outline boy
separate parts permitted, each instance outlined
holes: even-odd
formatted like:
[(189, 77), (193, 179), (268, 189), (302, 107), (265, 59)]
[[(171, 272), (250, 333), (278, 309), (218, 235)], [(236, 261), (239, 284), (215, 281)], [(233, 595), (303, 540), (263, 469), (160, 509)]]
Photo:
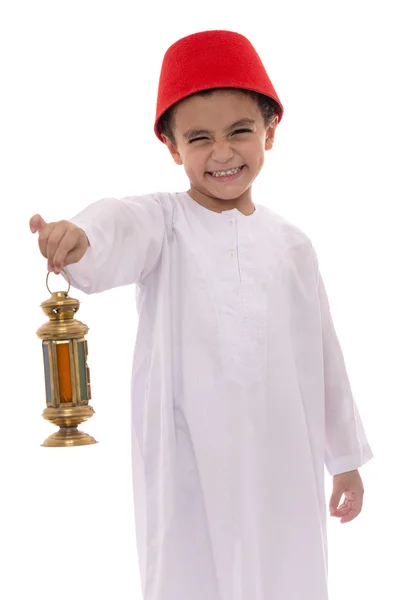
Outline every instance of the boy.
[(159, 84), (155, 133), (189, 177), (190, 189), (182, 193), (156, 193), (141, 197), (107, 198), (91, 205), (70, 221), (47, 224), (38, 214), (31, 219), (31, 230), (39, 233), (39, 245), (50, 270), (60, 273), (66, 266), (73, 286), (89, 294), (122, 285), (137, 284), (139, 323), (132, 377), (132, 450), (137, 538), (144, 600), (328, 600), (324, 463), (333, 478), (330, 513), (347, 523), (361, 511), (363, 487), (358, 468), (373, 457), (352, 394), (313, 244), (303, 232), (264, 206), (252, 202), (251, 187), (263, 165), (265, 151), (270, 150), (284, 109), (253, 46), (242, 35), (226, 31), (207, 31), (185, 37), (171, 46), (164, 57)]

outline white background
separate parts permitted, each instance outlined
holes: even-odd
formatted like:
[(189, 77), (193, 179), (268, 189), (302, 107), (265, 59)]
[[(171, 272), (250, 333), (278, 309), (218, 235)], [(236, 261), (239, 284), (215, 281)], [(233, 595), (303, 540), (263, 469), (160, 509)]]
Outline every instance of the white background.
[[(157, 4), (118, 0), (14, 1), (2, 4), (0, 19), (1, 92), (1, 179), (1, 296), (2, 320), (0, 474), (0, 596), (3, 600), (114, 598), (126, 600), (140, 597), (130, 466), (130, 372), (137, 324), (132, 286), (89, 297), (71, 289), (71, 295), (82, 300), (78, 317), (90, 327), (88, 342), (95, 416), (82, 427), (101, 442), (95, 446), (69, 449), (44, 449), (39, 444), (56, 429), (41, 418), (45, 398), (41, 343), (35, 331), (47, 320), (39, 306), (49, 295), (45, 285), (46, 264), (28, 227), (29, 219), (37, 211), (48, 221), (70, 218), (88, 204), (102, 197), (188, 189), (185, 175), (152, 132), (159, 72), (164, 52), (176, 39), (196, 31), (219, 28), (238, 31), (249, 37), (262, 58), (285, 108), (273, 151), (267, 153), (265, 167), (254, 188), (254, 200), (275, 210), (303, 229), (315, 243), (354, 392), (375, 457), (361, 472), (365, 487), (364, 511), (354, 522), (341, 526), (337, 520), (329, 520), (331, 600), (398, 599), (399, 474), (398, 417), (399, 325), (398, 258), (399, 144), (398, 33), (395, 2), (342, 0), (328, 3), (316, 0), (267, 2), (170, 1)], [(66, 289), (62, 277), (50, 277), (51, 289)], [(332, 488), (327, 474), (327, 498)]]

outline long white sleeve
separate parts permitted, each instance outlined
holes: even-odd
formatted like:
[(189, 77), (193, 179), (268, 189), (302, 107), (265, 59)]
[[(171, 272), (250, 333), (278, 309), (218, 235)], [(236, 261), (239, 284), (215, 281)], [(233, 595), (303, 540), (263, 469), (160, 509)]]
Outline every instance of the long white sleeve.
[(357, 469), (373, 457), (356, 404), (353, 397), (343, 355), (333, 322), (326, 290), (321, 276), (318, 270), (318, 287), (320, 302), (323, 342), (324, 373), (325, 379), (325, 463), (329, 473), (333, 475)]
[(84, 230), (89, 240), (90, 246), (80, 262), (67, 266), (66, 270), (74, 287), (88, 294), (96, 293), (119, 286), (133, 284), (146, 277), (156, 265), (160, 257), (165, 231), (165, 221), (162, 207), (154, 196), (139, 196), (119, 199), (105, 198), (90, 205), (74, 217), (70, 221)]

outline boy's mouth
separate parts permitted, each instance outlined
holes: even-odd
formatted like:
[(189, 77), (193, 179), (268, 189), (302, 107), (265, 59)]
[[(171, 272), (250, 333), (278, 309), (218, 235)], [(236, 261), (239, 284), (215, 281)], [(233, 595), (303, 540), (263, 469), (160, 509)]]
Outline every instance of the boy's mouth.
[(207, 173), (213, 177), (217, 178), (224, 177), (224, 178), (229, 177), (236, 175), (243, 169), (245, 165), (241, 165), (243, 166), (232, 168), (233, 169), (215, 171), (207, 172)]

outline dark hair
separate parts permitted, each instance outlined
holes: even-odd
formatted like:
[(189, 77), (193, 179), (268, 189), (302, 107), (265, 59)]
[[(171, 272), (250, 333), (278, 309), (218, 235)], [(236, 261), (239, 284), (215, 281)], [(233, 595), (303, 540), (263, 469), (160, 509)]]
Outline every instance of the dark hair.
[[(206, 97), (213, 93), (214, 91), (219, 90), (234, 92), (240, 92), (253, 98), (257, 104), (263, 117), (266, 126), (268, 126), (277, 115), (279, 115), (280, 109), (279, 105), (272, 99), (260, 93), (245, 89), (235, 88), (214, 88), (195, 93), (188, 97), (199, 95)], [(175, 112), (177, 107), (185, 98), (172, 106), (163, 113), (159, 120), (159, 125), (158, 125), (160, 132), (170, 139), (174, 145), (176, 143), (174, 133), (175, 126), (174, 121)]]

